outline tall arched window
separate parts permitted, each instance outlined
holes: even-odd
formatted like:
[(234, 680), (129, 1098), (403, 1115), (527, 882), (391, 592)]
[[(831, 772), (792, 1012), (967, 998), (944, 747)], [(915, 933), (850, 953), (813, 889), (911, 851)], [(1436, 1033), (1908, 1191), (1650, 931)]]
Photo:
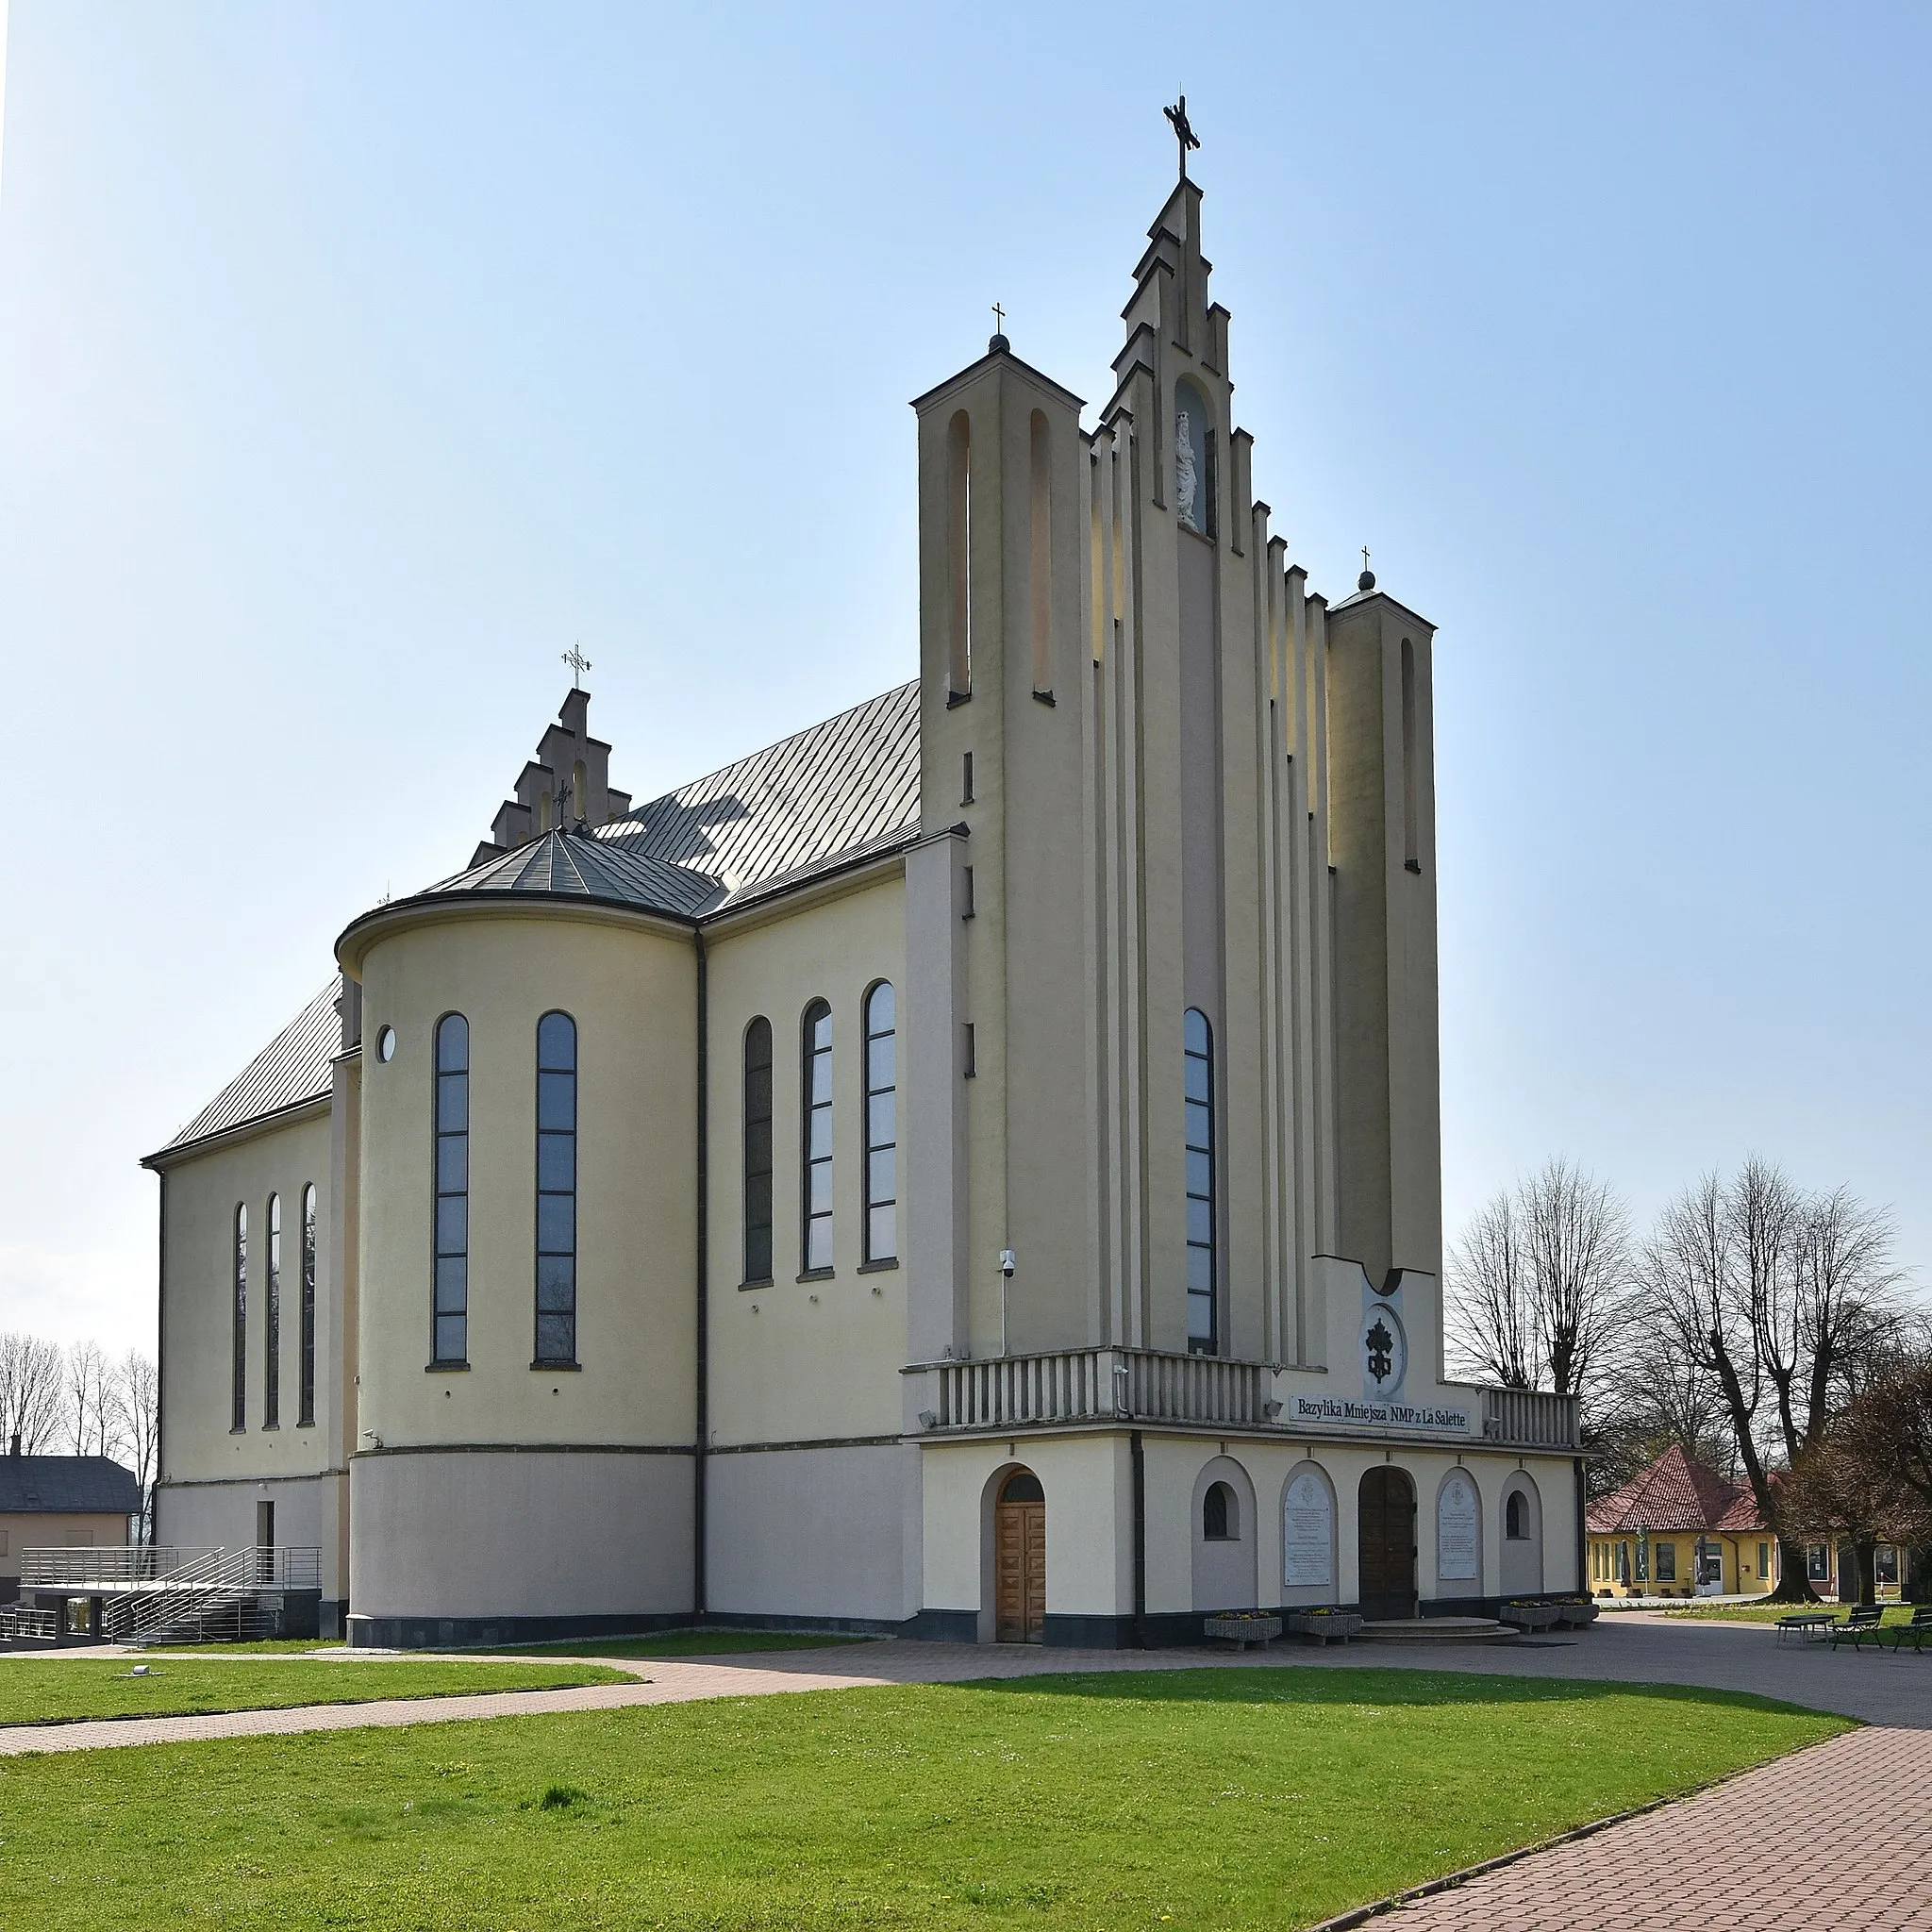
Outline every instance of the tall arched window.
[(864, 1261), (874, 1263), (896, 1258), (896, 1103), (895, 996), (891, 984), (881, 981), (871, 990), (864, 1006), (865, 1036), (864, 1078), (866, 1152), (865, 1174)]
[(949, 702), (961, 702), (971, 694), (971, 559), (972, 533), (970, 419), (963, 409), (953, 416), (947, 431), (947, 452)]
[(270, 1194), (267, 1206), (267, 1262), (264, 1310), (264, 1381), (263, 1429), (277, 1429), (279, 1425), (279, 1353), (281, 1247), (281, 1205), (278, 1193)]
[(316, 1290), (317, 1257), (317, 1188), (309, 1183), (304, 1188), (302, 1210), (302, 1258), (299, 1350), (300, 1354), (298, 1420), (299, 1425), (313, 1425), (315, 1419)]
[(1051, 461), (1049, 426), (1043, 411), (1031, 412), (1029, 444), (1029, 591), (1033, 694), (1043, 699), (1052, 697), (1051, 641), (1051, 563), (1052, 542)]
[(1223, 1480), (1209, 1485), (1203, 1497), (1203, 1538), (1208, 1541), (1235, 1541), (1240, 1539), (1239, 1501), (1231, 1486)]
[(1184, 1019), (1184, 1061), (1188, 1339), (1190, 1352), (1213, 1354), (1216, 1349), (1216, 1161), (1214, 1090), (1211, 1028), (1206, 1016), (1198, 1008), (1189, 1008)]
[(1521, 1491), (1514, 1491), (1507, 1497), (1505, 1535), (1512, 1541), (1527, 1538), (1525, 1500)]
[(758, 1015), (746, 1027), (743, 1044), (742, 1109), (742, 1279), (745, 1284), (765, 1284), (773, 1280), (773, 1036), (769, 1020)]
[(541, 1365), (573, 1365), (576, 1358), (576, 1220), (577, 1035), (574, 1019), (559, 1010), (541, 1017), (537, 1031), (536, 1362)]
[(1412, 641), (1405, 637), (1400, 643), (1400, 700), (1405, 862), (1407, 869), (1419, 871), (1418, 725), (1415, 655)]
[(469, 1130), (469, 1029), (465, 1017), (452, 1012), (441, 1019), (436, 1031), (433, 1363), (458, 1365), (467, 1361), (467, 1220)]
[(238, 1204), (235, 1212), (232, 1266), (232, 1361), (231, 1430), (240, 1431), (246, 1427), (246, 1345), (248, 1251), (248, 1215), (246, 1204)]
[(833, 1265), (833, 1144), (832, 1017), (828, 1004), (817, 999), (805, 1009), (802, 1026), (802, 1095), (803, 1099), (802, 1172), (802, 1273), (830, 1270)]

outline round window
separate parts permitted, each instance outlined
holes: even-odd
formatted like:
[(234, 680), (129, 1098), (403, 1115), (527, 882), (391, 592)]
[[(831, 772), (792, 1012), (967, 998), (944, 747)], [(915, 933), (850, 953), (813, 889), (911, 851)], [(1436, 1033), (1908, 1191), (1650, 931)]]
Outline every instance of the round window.
[(389, 1063), (393, 1058), (396, 1046), (396, 1035), (392, 1026), (385, 1025), (379, 1029), (376, 1040), (376, 1057), (380, 1062)]

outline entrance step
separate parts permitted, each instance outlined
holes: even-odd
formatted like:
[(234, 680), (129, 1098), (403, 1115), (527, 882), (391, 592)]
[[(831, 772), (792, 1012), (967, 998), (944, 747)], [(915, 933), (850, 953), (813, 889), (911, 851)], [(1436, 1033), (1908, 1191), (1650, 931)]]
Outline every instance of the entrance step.
[(1366, 1622), (1357, 1636), (1359, 1641), (1451, 1642), (1512, 1642), (1521, 1635), (1515, 1627), (1482, 1617), (1445, 1616), (1397, 1620), (1377, 1620)]

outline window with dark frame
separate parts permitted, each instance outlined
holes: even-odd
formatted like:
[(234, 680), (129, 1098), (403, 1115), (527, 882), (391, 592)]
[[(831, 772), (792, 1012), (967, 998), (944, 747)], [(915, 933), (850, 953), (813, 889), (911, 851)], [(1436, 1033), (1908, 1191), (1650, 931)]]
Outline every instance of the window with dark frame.
[(469, 1029), (465, 1017), (452, 1012), (441, 1020), (436, 1030), (435, 1116), (434, 1279), (432, 1363), (443, 1367), (467, 1363), (467, 1228), (469, 1127)]
[(1223, 1480), (1208, 1485), (1203, 1500), (1203, 1538), (1208, 1541), (1233, 1541), (1239, 1539), (1238, 1504), (1231, 1486)]
[(869, 1264), (896, 1258), (896, 1078), (895, 996), (891, 983), (881, 981), (872, 989), (865, 1001), (864, 1091), (866, 1148), (865, 1172), (864, 1260)]
[(773, 1279), (774, 1257), (773, 1224), (774, 1149), (773, 1144), (773, 1035), (769, 1020), (758, 1015), (746, 1027), (743, 1045), (743, 1118), (742, 1279), (745, 1284), (767, 1284)]
[(267, 1206), (267, 1260), (264, 1306), (264, 1396), (262, 1427), (266, 1430), (279, 1428), (279, 1353), (281, 1247), (281, 1206), (279, 1193), (271, 1193)]
[(248, 1215), (246, 1203), (238, 1204), (235, 1211), (232, 1271), (232, 1361), (231, 1430), (241, 1431), (246, 1427), (246, 1345), (248, 1247)]
[(834, 1249), (832, 1014), (827, 1002), (816, 999), (804, 1011), (802, 1032), (803, 1075), (802, 1197), (802, 1273), (827, 1271), (833, 1267)]
[(576, 1359), (577, 1029), (572, 1016), (554, 1010), (541, 1017), (537, 1029), (536, 1366), (573, 1366)]
[(1199, 1008), (1189, 1008), (1184, 1019), (1184, 1084), (1187, 1236), (1186, 1255), (1189, 1352), (1210, 1354), (1216, 1353), (1216, 1243), (1214, 1091), (1211, 1026)]
[(1674, 1583), (1676, 1579), (1676, 1545), (1673, 1542), (1665, 1541), (1655, 1544), (1655, 1559), (1656, 1580), (1660, 1583)]
[(302, 1248), (300, 1303), (298, 1423), (302, 1425), (313, 1425), (315, 1419), (316, 1289), (317, 1251), (317, 1189), (313, 1183), (304, 1186), (302, 1214)]

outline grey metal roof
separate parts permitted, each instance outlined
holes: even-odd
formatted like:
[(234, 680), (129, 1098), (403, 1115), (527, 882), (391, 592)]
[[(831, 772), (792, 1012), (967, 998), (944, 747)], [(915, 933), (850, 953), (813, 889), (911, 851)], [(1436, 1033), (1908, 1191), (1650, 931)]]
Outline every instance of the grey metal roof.
[(651, 802), (586, 834), (579, 828), (549, 832), (412, 895), (413, 901), (473, 893), (576, 898), (629, 906), (691, 921), (888, 848), (916, 830), (919, 801), (918, 686), (907, 684)]
[(506, 893), (584, 898), (668, 912), (689, 920), (723, 896), (722, 883), (696, 870), (666, 862), (633, 840), (606, 843), (578, 830), (554, 830), (430, 888), (417, 897), (436, 897), (458, 893)]
[(0, 1454), (0, 1513), (48, 1513), (133, 1515), (142, 1509), (141, 1489), (134, 1474), (104, 1456), (14, 1456)]
[(892, 690), (723, 769), (637, 808), (626, 817), (597, 828), (597, 840), (632, 846), (722, 883), (724, 894), (705, 911), (719, 910), (780, 881), (793, 882), (915, 831), (918, 823), (920, 773), (918, 686), (916, 680)]
[(166, 1145), (164, 1153), (329, 1093), (332, 1062), (340, 1045), (340, 1023), (337, 1008), (341, 988), (341, 975), (336, 974), (251, 1062)]

